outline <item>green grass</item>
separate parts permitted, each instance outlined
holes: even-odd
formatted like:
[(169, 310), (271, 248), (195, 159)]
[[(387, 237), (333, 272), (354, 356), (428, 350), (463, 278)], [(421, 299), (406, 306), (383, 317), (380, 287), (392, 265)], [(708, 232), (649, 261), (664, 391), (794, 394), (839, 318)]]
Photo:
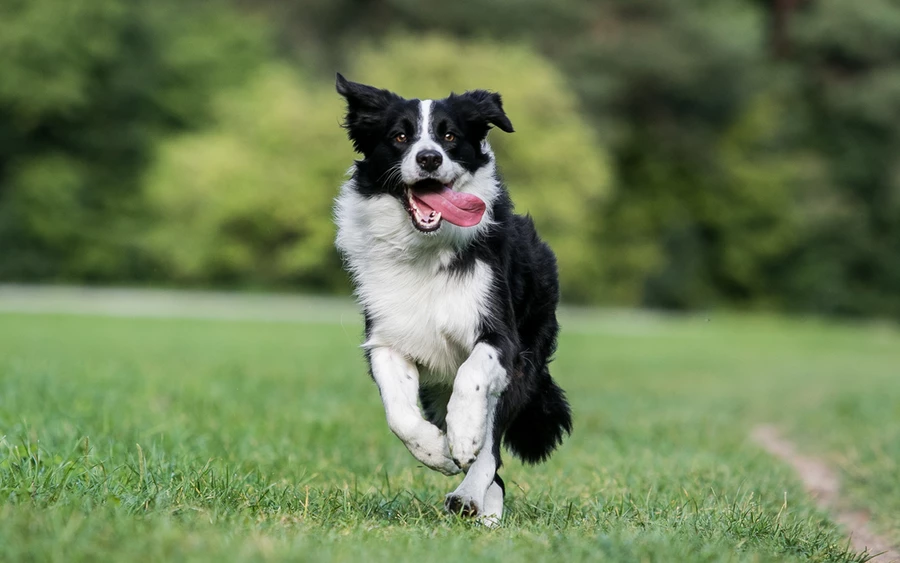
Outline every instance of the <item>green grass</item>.
[(723, 316), (685, 319), (575, 313), (566, 316), (554, 373), (569, 394), (575, 414), (575, 433), (549, 463), (531, 468), (506, 458), (507, 510), (502, 527), (493, 531), (442, 513), (439, 503), (458, 482), (420, 467), (387, 429), (377, 391), (367, 376), (358, 347), (360, 325), (101, 318), (84, 316), (0, 315), (0, 561), (231, 560), (405, 560), (568, 561), (864, 561), (865, 556), (848, 552), (846, 538), (806, 496), (791, 470), (763, 453), (746, 437), (754, 424), (771, 421), (842, 470), (852, 505), (870, 509), (880, 530), (896, 537), (900, 527), (900, 333), (890, 328)]

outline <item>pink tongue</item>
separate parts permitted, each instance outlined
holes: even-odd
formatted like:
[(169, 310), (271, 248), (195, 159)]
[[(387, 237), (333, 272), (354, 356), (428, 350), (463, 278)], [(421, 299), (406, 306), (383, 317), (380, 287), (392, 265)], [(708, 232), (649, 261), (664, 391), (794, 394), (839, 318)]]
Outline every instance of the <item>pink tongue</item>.
[(430, 208), (441, 213), (442, 218), (457, 226), (470, 227), (479, 223), (486, 209), (485, 203), (479, 197), (469, 194), (456, 192), (445, 185), (440, 192), (432, 192), (413, 193), (414, 198), (426, 204)]

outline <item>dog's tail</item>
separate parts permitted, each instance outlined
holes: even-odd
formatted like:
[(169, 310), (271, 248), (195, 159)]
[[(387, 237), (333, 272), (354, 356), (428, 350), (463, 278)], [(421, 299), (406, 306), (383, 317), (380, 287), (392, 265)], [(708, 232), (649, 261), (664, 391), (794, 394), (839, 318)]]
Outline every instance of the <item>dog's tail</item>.
[(564, 392), (552, 379), (546, 366), (538, 378), (537, 387), (527, 403), (522, 408), (507, 428), (504, 437), (504, 444), (512, 453), (526, 463), (536, 464), (545, 461), (562, 442), (565, 434), (571, 434), (572, 430), (571, 411)]

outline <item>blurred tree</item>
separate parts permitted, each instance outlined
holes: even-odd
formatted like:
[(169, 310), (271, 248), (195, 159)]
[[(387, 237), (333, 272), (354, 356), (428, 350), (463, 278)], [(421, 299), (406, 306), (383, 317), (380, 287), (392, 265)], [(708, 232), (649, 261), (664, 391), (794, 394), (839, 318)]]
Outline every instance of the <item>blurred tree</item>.
[(586, 19), (594, 4), (593, 0), (559, 0), (552, 2), (541, 0), (456, 0), (452, 2), (423, 2), (415, 0), (306, 0), (302, 2), (285, 2), (281, 0), (237, 0), (249, 10), (264, 13), (277, 24), (279, 43), (285, 53), (298, 57), (306, 63), (329, 69), (352, 60), (362, 40), (382, 38), (397, 32), (417, 36), (433, 33), (465, 40), (489, 38), (493, 41), (527, 42), (536, 45), (567, 44), (586, 29)]
[(845, 2), (838, 0), (817, 0), (806, 5), (793, 20), (794, 59), (800, 78), (803, 97), (800, 107), (807, 112), (808, 139), (804, 142), (818, 151), (828, 163), (833, 186), (830, 199), (841, 201), (840, 210), (828, 220), (817, 224), (809, 243), (783, 281), (793, 307), (848, 314), (887, 314), (900, 318), (900, 143), (900, 3), (896, 0), (868, 0), (864, 2)]
[[(600, 241), (611, 279), (613, 301), (669, 308), (692, 308), (730, 300), (753, 301), (762, 282), (745, 280), (747, 271), (761, 271), (761, 264), (745, 264), (737, 275), (729, 242), (765, 236), (780, 213), (776, 208), (782, 196), (776, 188), (754, 197), (772, 196), (775, 200), (754, 205), (756, 212), (768, 216), (747, 220), (739, 208), (747, 202), (747, 188), (730, 169), (722, 145), (760, 89), (760, 70), (764, 62), (762, 12), (744, 2), (727, 0), (715, 3), (677, 0), (610, 0), (596, 4), (591, 16), (594, 31), (575, 40), (560, 55), (573, 84), (595, 116), (595, 121), (609, 133), (617, 175), (617, 188), (603, 218), (604, 232)], [(743, 253), (740, 261), (760, 258), (756, 253)], [(733, 157), (736, 148), (733, 142), (728, 150)]]
[[(720, 303), (845, 314), (900, 315), (900, 7), (900, 0), (557, 0), (459, 0), (452, 2), (317, 0), (289, 3), (278, 0), (90, 0), (5, 0), (0, 9), (0, 280), (164, 280), (170, 275), (192, 283), (298, 284), (318, 289), (344, 286), (330, 242), (325, 211), (350, 154), (331, 113), (300, 119), (288, 100), (303, 108), (340, 106), (332, 91), (333, 70), (412, 95), (443, 95), (451, 89), (490, 87), (502, 92), (518, 134), (491, 136), (519, 210), (531, 210), (560, 255), (566, 299), (691, 309)], [(148, 237), (141, 178), (163, 142), (149, 181), (156, 225)], [(271, 59), (276, 48), (311, 71), (297, 80)], [(295, 208), (293, 197), (309, 202), (308, 210)], [(167, 141), (170, 135), (193, 131), (198, 134)], [(293, 124), (296, 137), (275, 123)], [(267, 15), (269, 32), (254, 14)], [(280, 152), (269, 138), (291, 149)]]
[(208, 122), (207, 101), (216, 90), (240, 81), (264, 58), (267, 44), (259, 26), (231, 11), (224, 2), (157, 0), (70, 2), (66, 0), (5, 0), (0, 8), (0, 169), (0, 279), (29, 279), (108, 280), (149, 276), (148, 265), (133, 244), (141, 212), (140, 175), (149, 160), (153, 143), (165, 133), (200, 126)]
[[(339, 0), (319, 5), (328, 15), (306, 20), (267, 0), (250, 0), (246, 3), (277, 12), (289, 31), (286, 44), (344, 45), (328, 52), (301, 48), (303, 60), (329, 65), (344, 56), (353, 64), (368, 55), (352, 41), (359, 36), (384, 37), (389, 30), (402, 29), (404, 34), (436, 29), (462, 37), (490, 36), (529, 43), (560, 65), (566, 76), (555, 76), (555, 85), (566, 93), (570, 88), (581, 100), (579, 121), (593, 125), (608, 151), (616, 188), (605, 204), (591, 207), (590, 228), (577, 231), (583, 253), (578, 263), (591, 283), (592, 291), (569, 291), (567, 296), (625, 304), (688, 309), (720, 302), (772, 302), (773, 272), (794, 250), (786, 236), (795, 210), (780, 208), (794, 197), (790, 179), (808, 176), (810, 155), (792, 161), (794, 134), (764, 116), (775, 112), (785, 116), (784, 102), (769, 83), (780, 78), (768, 74), (766, 10), (757, 1), (729, 0), (713, 3), (702, 0), (562, 0), (554, 3), (464, 0), (434, 5), (400, 0), (386, 0), (363, 4)], [(400, 77), (412, 84), (425, 84), (433, 66), (446, 73), (446, 65), (420, 56), (419, 63)], [(502, 91), (539, 99), (547, 85), (532, 86), (523, 70)], [(445, 56), (475, 67), (489, 49)], [(368, 74), (374, 83), (390, 75), (382, 64)], [(428, 48), (412, 37), (403, 47), (419, 53)], [(386, 57), (409, 57), (379, 44)], [(752, 120), (767, 122), (777, 129), (767, 133)], [(780, 163), (771, 169), (757, 167), (769, 164), (770, 155)], [(562, 209), (573, 204), (565, 198), (556, 200)], [(751, 201), (751, 210), (740, 210)]]
[(201, 132), (173, 138), (162, 145), (157, 163), (148, 175), (147, 196), (156, 218), (147, 240), (150, 251), (177, 282), (255, 286), (299, 286), (320, 291), (346, 287), (345, 277), (333, 246), (332, 203), (347, 168), (352, 162), (352, 149), (339, 123), (343, 105), (331, 84), (311, 87), (286, 66), (270, 65), (245, 86), (222, 95), (215, 105), (216, 125)]
[(349, 77), (413, 97), (443, 98), (453, 90), (459, 93), (468, 89), (483, 88), (499, 92), (503, 96), (504, 108), (516, 130), (515, 134), (493, 133), (488, 137), (519, 213), (533, 212), (539, 233), (550, 242), (558, 256), (563, 297), (571, 301), (596, 301), (603, 296), (603, 287), (597, 283), (602, 270), (602, 257), (597, 257), (593, 242), (599, 229), (598, 216), (611, 186), (611, 174), (604, 149), (590, 126), (584, 122), (576, 97), (565, 86), (565, 80), (553, 66), (526, 47), (477, 41), (463, 42), (435, 36), (393, 36), (381, 42), (361, 47), (354, 59)]

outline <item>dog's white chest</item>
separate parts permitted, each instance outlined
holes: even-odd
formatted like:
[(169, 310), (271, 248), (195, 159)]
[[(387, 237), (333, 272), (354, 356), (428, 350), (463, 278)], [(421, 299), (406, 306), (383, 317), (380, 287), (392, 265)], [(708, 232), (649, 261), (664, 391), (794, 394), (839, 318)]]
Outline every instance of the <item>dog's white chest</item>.
[(386, 345), (402, 353), (424, 367), (422, 378), (452, 379), (475, 345), (488, 305), (491, 280), (490, 270), (484, 263), (476, 261), (472, 268), (462, 271), (450, 271), (427, 264), (415, 263), (370, 264), (370, 268), (362, 267), (356, 277), (358, 285), (357, 292), (372, 321), (369, 345)]

